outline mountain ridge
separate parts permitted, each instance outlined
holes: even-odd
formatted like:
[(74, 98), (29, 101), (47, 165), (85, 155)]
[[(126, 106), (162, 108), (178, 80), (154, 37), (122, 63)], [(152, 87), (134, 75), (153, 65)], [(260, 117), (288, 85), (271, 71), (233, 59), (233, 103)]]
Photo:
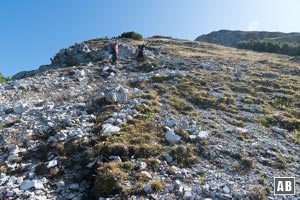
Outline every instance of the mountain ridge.
[[(280, 40), (284, 42), (287, 41), (291, 42), (295, 41), (299, 42), (300, 33), (295, 32), (289, 33), (278, 32), (258, 31), (240, 31), (222, 30), (218, 30), (220, 31), (215, 31), (208, 34), (205, 34), (200, 36), (195, 39), (196, 41), (200, 41), (218, 44), (231, 47), (236, 47), (237, 43), (244, 40), (255, 39), (275, 39), (276, 41), (276, 38), (280, 37)], [(295, 39), (291, 38), (295, 37)]]

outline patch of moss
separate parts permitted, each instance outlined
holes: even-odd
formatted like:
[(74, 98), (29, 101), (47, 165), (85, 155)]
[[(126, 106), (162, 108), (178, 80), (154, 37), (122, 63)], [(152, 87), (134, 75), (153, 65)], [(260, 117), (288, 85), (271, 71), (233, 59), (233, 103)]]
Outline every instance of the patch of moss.
[(176, 160), (180, 167), (181, 166), (188, 167), (198, 162), (198, 157), (195, 156), (195, 150), (196, 150), (193, 146), (189, 145), (184, 146), (180, 145), (171, 150), (171, 151), (170, 155), (172, 156), (174, 160)]
[(250, 190), (250, 195), (252, 199), (257, 200), (267, 200), (267, 194), (265, 190), (259, 186), (253, 186)]
[(155, 171), (157, 171), (159, 167), (159, 162), (156, 160), (158, 159), (150, 158), (146, 160), (147, 166), (150, 170)]
[(124, 181), (128, 178), (128, 174), (124, 171), (122, 169), (118, 163), (100, 163), (97, 172), (96, 178), (91, 190), (91, 194), (90, 194), (94, 199), (98, 199), (100, 197), (108, 197), (111, 195), (117, 194), (121, 194), (125, 192), (126, 188), (124, 188)]
[(151, 186), (152, 192), (157, 193), (159, 193), (163, 188), (163, 186), (161, 182), (157, 181), (153, 181), (152, 183), (151, 181)]

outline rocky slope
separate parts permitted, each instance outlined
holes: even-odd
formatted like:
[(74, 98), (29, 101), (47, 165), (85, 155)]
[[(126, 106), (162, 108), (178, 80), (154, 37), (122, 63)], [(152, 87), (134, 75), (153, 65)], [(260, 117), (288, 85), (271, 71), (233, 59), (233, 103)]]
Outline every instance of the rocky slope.
[(269, 39), (277, 40), (283, 42), (294, 42), (298, 43), (300, 40), (300, 33), (285, 33), (277, 32), (255, 31), (235, 31), (225, 30), (221, 30), (219, 31), (215, 31), (205, 35), (202, 35), (196, 38), (196, 41), (199, 41), (212, 43), (230, 47), (236, 47), (236, 44), (241, 41), (252, 39), (254, 40)]
[(300, 118), (299, 85), (300, 67), (293, 59), (287, 56), (266, 54), (228, 48), (206, 43), (155, 37), (146, 40), (149, 46), (146, 52), (147, 58), (145, 62), (137, 62), (134, 58), (139, 41), (121, 40), (120, 51), (120, 59), (115, 67), (109, 64), (109, 41), (100, 39), (87, 41), (62, 50), (54, 57), (51, 64), (30, 72), (22, 72), (14, 76), (15, 81), (0, 85), (0, 173), (0, 199), (103, 199), (108, 197), (116, 199), (286, 199), (273, 196), (273, 176), (297, 176), (297, 195), (289, 198), (300, 198), (299, 171), (300, 173)]

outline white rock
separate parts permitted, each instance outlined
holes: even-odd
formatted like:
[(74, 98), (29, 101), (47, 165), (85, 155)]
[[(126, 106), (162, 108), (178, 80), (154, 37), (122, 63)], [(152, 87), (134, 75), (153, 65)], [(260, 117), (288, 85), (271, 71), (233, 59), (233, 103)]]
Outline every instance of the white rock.
[(188, 187), (184, 187), (184, 194), (183, 199), (186, 200), (191, 200), (193, 195), (192, 194), (192, 188)]
[(11, 176), (8, 180), (7, 185), (10, 185), (11, 186), (15, 184), (17, 180), (18, 179), (14, 176)]
[(101, 132), (103, 135), (108, 134), (118, 132), (120, 131), (120, 127), (112, 125), (113, 124), (104, 124), (103, 123)]
[(29, 172), (28, 174), (28, 178), (31, 179), (32, 179), (37, 175), (33, 172)]
[(128, 98), (128, 93), (129, 95), (128, 89), (126, 89), (122, 87), (118, 87), (118, 88), (111, 90), (110, 91), (106, 93), (105, 97), (106, 101), (113, 102), (113, 103), (120, 102), (126, 102)]
[(47, 167), (48, 169), (54, 167), (58, 164), (58, 161), (56, 160), (52, 160), (48, 162), (50, 163), (47, 164)]
[(286, 131), (285, 129), (282, 129), (275, 126), (271, 127), (271, 129), (272, 131), (283, 135)]
[(139, 162), (138, 164), (138, 168), (141, 170), (143, 170), (147, 168), (147, 164), (144, 162)]
[(242, 133), (248, 133), (248, 129), (239, 127), (236, 127), (236, 130)]
[(197, 135), (198, 138), (201, 139), (206, 139), (207, 138), (209, 134), (208, 131), (200, 131)]
[(168, 132), (165, 134), (165, 138), (169, 143), (174, 144), (178, 143), (180, 141), (181, 137), (172, 132)]
[(151, 178), (152, 178), (152, 176), (149, 172), (145, 171), (142, 171), (141, 174), (144, 174), (146, 177)]
[(127, 115), (126, 119), (130, 121), (131, 120), (133, 120), (133, 117), (131, 115)]
[(18, 163), (12, 163), (8, 161), (5, 161), (6, 164), (8, 168), (13, 169), (15, 169), (18, 165)]
[(113, 162), (122, 162), (121, 158), (118, 156), (110, 156), (109, 159), (110, 160)]
[(197, 139), (197, 136), (195, 135), (189, 135), (190, 140), (194, 141), (195, 140)]
[(76, 70), (74, 76), (77, 78), (81, 78), (85, 76), (85, 71), (83, 70)]
[(23, 182), (23, 177), (18, 177), (17, 179), (17, 183), (20, 184)]
[(7, 174), (1, 173), (0, 176), (0, 185), (3, 185), (5, 182), (6, 184), (6, 182), (9, 178), (9, 176), (5, 175)]
[(151, 185), (149, 184), (147, 184), (143, 186), (143, 188), (146, 193), (150, 193), (151, 191)]
[(117, 123), (118, 125), (123, 123), (124, 122), (120, 119), (117, 119), (116, 121), (116, 125)]

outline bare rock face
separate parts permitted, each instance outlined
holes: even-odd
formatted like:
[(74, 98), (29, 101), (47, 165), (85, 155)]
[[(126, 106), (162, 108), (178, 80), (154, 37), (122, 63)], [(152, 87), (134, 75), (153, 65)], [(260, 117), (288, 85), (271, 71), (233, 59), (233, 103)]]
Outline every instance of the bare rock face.
[[(83, 64), (86, 64), (92, 62), (97, 62), (106, 59), (110, 59), (111, 56), (112, 44), (108, 44), (100, 49), (91, 49), (87, 43), (79, 43), (67, 48), (61, 49), (54, 57), (51, 61), (51, 65), (44, 65), (40, 66), (38, 70), (24, 71), (20, 72), (11, 77), (15, 80), (33, 76), (36, 74), (40, 74), (48, 70), (76, 66)], [(124, 43), (119, 43), (119, 52), (118, 56), (122, 59), (127, 59), (133, 57), (136, 52), (137, 48)]]

